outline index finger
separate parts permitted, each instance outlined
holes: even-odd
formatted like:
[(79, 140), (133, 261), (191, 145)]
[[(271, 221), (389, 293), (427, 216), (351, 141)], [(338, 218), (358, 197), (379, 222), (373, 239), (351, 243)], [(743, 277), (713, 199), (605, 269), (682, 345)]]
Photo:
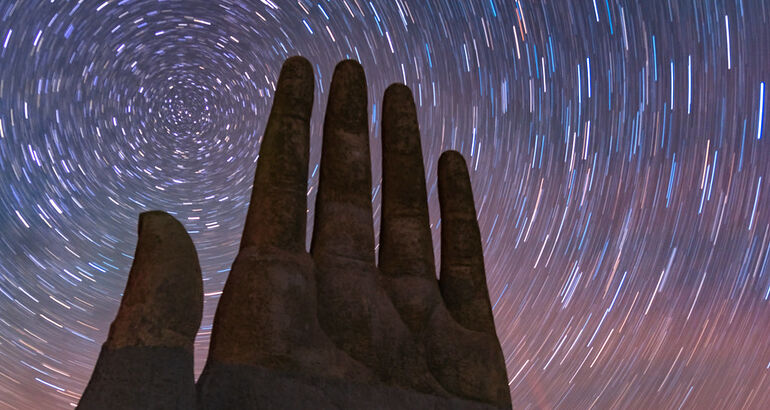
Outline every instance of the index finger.
[(304, 250), (306, 230), (306, 200), (309, 146), (309, 132), (314, 90), (313, 66), (304, 58), (299, 56), (287, 59), (281, 70), (269, 119), (267, 123), (256, 169), (250, 204), (245, 223), (240, 249), (250, 246), (265, 247), (272, 246), (287, 250)]

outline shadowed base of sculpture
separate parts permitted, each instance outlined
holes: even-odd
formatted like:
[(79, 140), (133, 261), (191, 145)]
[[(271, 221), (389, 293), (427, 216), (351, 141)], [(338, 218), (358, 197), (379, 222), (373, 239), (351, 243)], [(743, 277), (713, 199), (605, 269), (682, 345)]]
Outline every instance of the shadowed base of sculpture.
[[(91, 379), (77, 408), (85, 410), (102, 410), (108, 408), (112, 410), (135, 409), (195, 409), (195, 398), (193, 374), (193, 354), (180, 348), (156, 347), (136, 347), (132, 346), (116, 349), (102, 348)], [(114, 369), (122, 369), (116, 373)]]
[(316, 409), (320, 410), (333, 409), (363, 409), (380, 410), (401, 409), (496, 410), (500, 408), (476, 402), (453, 398), (439, 397), (391, 386), (366, 384), (337, 379), (299, 377), (268, 370), (260, 367), (219, 363), (210, 360), (198, 382), (198, 403), (205, 403), (201, 410), (248, 409)]

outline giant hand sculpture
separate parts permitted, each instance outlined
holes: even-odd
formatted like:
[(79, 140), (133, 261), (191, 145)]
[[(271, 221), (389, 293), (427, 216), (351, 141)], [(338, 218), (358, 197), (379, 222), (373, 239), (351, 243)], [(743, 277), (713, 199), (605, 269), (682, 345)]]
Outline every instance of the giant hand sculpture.
[(282, 68), (270, 117), (266, 127), (240, 247), (217, 308), (207, 364), (196, 385), (193, 374), (193, 342), (202, 314), (201, 273), (193, 243), (180, 223), (166, 213), (156, 211), (140, 214), (136, 254), (121, 305), (79, 406), (83, 409), (173, 409), (332, 408), (511, 408), (503, 355), (497, 338), (487, 291), (480, 236), (468, 173), (462, 155), (449, 151), (440, 156), (438, 171), (442, 223), (440, 280), (436, 279), (420, 138), (413, 96), (405, 85), (391, 85), (385, 92), (382, 117), (383, 165), (382, 210), (379, 263), (375, 262), (366, 84), (362, 67), (354, 61), (339, 62), (333, 76), (325, 119), (320, 175), (311, 250), (306, 252), (307, 187), (310, 119), (314, 93), (313, 69), (306, 59), (293, 56)]

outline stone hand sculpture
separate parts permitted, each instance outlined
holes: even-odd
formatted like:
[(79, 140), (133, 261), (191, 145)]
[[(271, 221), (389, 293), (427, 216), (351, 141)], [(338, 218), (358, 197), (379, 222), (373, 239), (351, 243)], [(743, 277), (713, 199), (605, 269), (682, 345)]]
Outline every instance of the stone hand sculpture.
[(503, 354), (496, 334), (486, 283), (481, 243), (468, 172), (461, 154), (450, 151), (440, 156), (438, 172), (441, 224), (441, 278), (436, 280), (421, 144), (412, 92), (404, 85), (392, 85), (386, 90), (383, 103), (382, 132), (383, 153), (382, 214), (379, 261), (375, 261), (366, 83), (362, 67), (354, 61), (339, 62), (332, 78), (324, 125), (320, 177), (310, 253), (305, 249), (310, 120), (314, 93), (313, 67), (302, 57), (291, 57), (282, 68), (261, 149), (240, 248), (223, 291), (214, 321), (208, 361), (196, 385), (193, 374), (193, 341), (202, 317), (202, 275), (194, 246), (180, 222), (160, 211), (141, 213), (136, 254), (121, 305), (79, 406), (83, 409), (109, 409), (404, 408), (510, 408), (511, 402)]

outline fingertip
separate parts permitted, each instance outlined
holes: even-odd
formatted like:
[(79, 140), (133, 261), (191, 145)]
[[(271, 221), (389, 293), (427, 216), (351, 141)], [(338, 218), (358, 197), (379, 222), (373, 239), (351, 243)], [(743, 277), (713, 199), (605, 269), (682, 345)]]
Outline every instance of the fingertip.
[(309, 60), (302, 56), (296, 55), (288, 58), (285, 61), (282, 69), (287, 68), (297, 69), (312, 73), (312, 65)]
[[(167, 212), (156, 210), (139, 213), (138, 230), (137, 256), (171, 254), (184, 257), (186, 263), (190, 264), (194, 263), (194, 268), (199, 270), (196, 250), (192, 241), (183, 224)], [(155, 261), (160, 264), (166, 262), (159, 259)]]
[(438, 170), (439, 178), (463, 173), (467, 174), (467, 167), (466, 162), (462, 154), (454, 150), (449, 150), (442, 153), (439, 159)]
[(294, 56), (287, 59), (282, 66), (279, 79), (297, 81), (303, 82), (306, 86), (308, 82), (312, 93), (312, 89), (314, 77), (312, 64), (305, 58), (300, 56)]
[[(363, 66), (357, 61), (348, 59), (340, 62), (336, 65), (333, 74), (330, 87), (330, 97), (329, 102), (343, 102), (349, 107), (353, 108), (359, 103), (366, 105), (366, 93), (367, 87), (366, 82), (366, 78)], [(341, 105), (334, 105), (330, 104), (329, 108), (339, 108)], [(332, 98), (336, 95), (337, 98)]]
[(413, 95), (411, 89), (407, 86), (401, 83), (393, 83), (388, 86), (384, 94), (384, 101), (402, 101), (413, 100)]
[(298, 116), (304, 120), (309, 120), (312, 110), (314, 91), (314, 77), (312, 65), (306, 58), (299, 56), (294, 56), (287, 59), (282, 66), (278, 81), (276, 88), (273, 110), (283, 113), (287, 113)]
[(385, 143), (395, 140), (402, 141), (409, 138), (419, 141), (419, 128), (417, 122), (417, 115), (412, 92), (405, 84), (395, 83), (389, 86), (384, 93), (383, 102), (383, 138)]
[(368, 106), (367, 99), (367, 88), (364, 70), (359, 62), (352, 60), (344, 60), (336, 65), (332, 78), (326, 114), (325, 129), (336, 129), (356, 133), (364, 133), (368, 130), (367, 111)]
[(140, 213), (138, 223), (138, 236), (140, 237), (151, 234), (168, 236), (187, 235), (183, 225), (171, 215), (163, 211), (157, 210), (153, 210)]
[(337, 76), (348, 78), (352, 80), (356, 80), (365, 81), (365, 75), (363, 67), (358, 61), (351, 59), (341, 60), (335, 67), (334, 74), (335, 78)]
[(442, 218), (444, 218), (444, 212), (448, 215), (455, 212), (460, 211), (461, 213), (475, 216), (475, 208), (469, 174), (465, 159), (458, 151), (450, 150), (445, 152), (440, 156), (437, 170), (438, 176), (439, 199), (442, 212)]

